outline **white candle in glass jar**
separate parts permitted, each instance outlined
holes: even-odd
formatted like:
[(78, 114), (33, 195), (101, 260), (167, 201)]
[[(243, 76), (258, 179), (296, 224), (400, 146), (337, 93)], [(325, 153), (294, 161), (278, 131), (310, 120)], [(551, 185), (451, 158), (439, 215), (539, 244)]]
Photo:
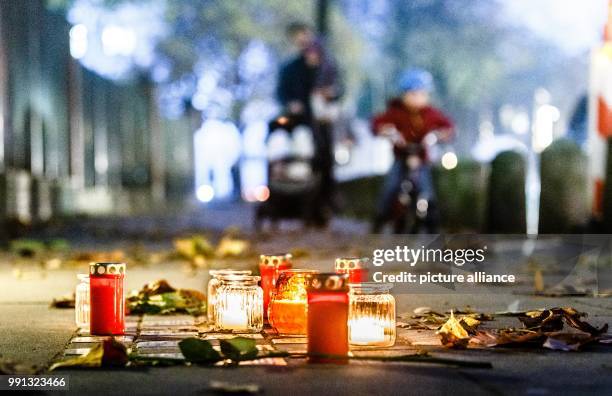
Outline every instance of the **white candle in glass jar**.
[(384, 324), (375, 318), (365, 317), (360, 318), (349, 321), (349, 339), (351, 344), (366, 344), (379, 342), (383, 342), (385, 339), (384, 328)]
[(248, 315), (246, 307), (243, 303), (243, 299), (241, 295), (232, 293), (228, 293), (224, 298), (224, 304), (221, 304), (222, 306), (217, 305), (219, 320), (220, 324), (223, 329), (234, 330), (244, 330), (248, 328)]

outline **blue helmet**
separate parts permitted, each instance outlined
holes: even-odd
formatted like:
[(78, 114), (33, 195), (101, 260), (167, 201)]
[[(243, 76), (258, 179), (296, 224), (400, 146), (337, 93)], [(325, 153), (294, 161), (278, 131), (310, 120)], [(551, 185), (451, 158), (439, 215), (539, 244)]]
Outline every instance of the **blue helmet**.
[(416, 91), (424, 90), (427, 91), (432, 91), (434, 87), (433, 76), (426, 70), (418, 68), (413, 68), (404, 71), (400, 76), (399, 81), (399, 87), (401, 92)]

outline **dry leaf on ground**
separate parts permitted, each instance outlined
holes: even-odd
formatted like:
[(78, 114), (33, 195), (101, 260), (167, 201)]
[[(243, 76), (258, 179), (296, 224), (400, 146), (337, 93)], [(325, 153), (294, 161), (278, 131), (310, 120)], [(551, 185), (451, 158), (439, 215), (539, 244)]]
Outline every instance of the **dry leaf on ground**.
[(96, 345), (85, 355), (80, 356), (55, 363), (50, 367), (50, 371), (65, 367), (79, 367), (83, 368), (102, 367), (124, 367), (128, 362), (128, 358), (127, 349), (124, 344), (118, 342), (111, 337)]
[(446, 347), (455, 348), (466, 348), (470, 339), (470, 336), (468, 332), (463, 326), (460, 321), (461, 320), (456, 319), (452, 311), (451, 312), (450, 317), (446, 323), (436, 332), (440, 337), (442, 345)]

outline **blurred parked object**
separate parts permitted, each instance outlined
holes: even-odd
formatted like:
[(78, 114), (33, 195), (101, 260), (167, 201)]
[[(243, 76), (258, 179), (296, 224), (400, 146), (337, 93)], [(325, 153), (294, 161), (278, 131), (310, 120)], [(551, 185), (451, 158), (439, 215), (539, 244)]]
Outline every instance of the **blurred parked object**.
[(440, 166), (433, 167), (433, 177), (435, 189), (438, 196), (443, 229), (448, 232), (484, 232), (487, 218), (487, 199), (489, 176), (489, 170), (487, 165), (471, 160), (461, 160), (454, 169), (448, 170)]
[(539, 233), (574, 233), (580, 231), (585, 224), (588, 214), (586, 163), (586, 157), (580, 149), (574, 142), (567, 140), (557, 140), (542, 152), (540, 164), (541, 180), (539, 227)]
[(499, 154), (493, 161), (491, 165), (491, 173), (489, 185), (488, 212), (488, 233), (526, 233), (525, 178), (526, 171), (525, 160), (521, 154), (511, 151), (507, 151)]

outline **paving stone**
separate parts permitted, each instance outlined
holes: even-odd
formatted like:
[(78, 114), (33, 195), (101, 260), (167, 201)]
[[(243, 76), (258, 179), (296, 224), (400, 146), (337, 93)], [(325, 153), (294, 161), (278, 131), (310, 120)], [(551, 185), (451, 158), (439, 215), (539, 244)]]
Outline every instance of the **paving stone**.
[(146, 336), (157, 336), (180, 337), (184, 338), (189, 337), (194, 337), (198, 336), (199, 332), (189, 331), (175, 331), (171, 329), (165, 329), (161, 330), (143, 330), (139, 333), (141, 337)]
[(88, 353), (92, 349), (90, 348), (68, 348), (64, 351), (64, 355), (67, 356), (73, 356), (84, 355)]
[(262, 335), (258, 333), (205, 333), (201, 335), (206, 339), (228, 339), (236, 337), (241, 337), (255, 339), (263, 339)]
[[(76, 336), (78, 337), (74, 337), (71, 341), (73, 343), (86, 343), (99, 342), (109, 337), (107, 336)], [(120, 342), (129, 343), (133, 341), (134, 340), (134, 336), (115, 336), (114, 339)]]
[(150, 351), (147, 351), (143, 352), (139, 352), (138, 355), (141, 356), (149, 358), (164, 358), (179, 359), (183, 359), (183, 355), (179, 352), (181, 351), (161, 352)]
[(304, 344), (308, 341), (306, 337), (296, 337), (294, 338), (273, 338), (272, 341), (273, 344)]
[(178, 342), (179, 344), (180, 340), (161, 340), (159, 341), (140, 341), (136, 343), (136, 347), (139, 349), (147, 348), (164, 347), (178, 347)]

